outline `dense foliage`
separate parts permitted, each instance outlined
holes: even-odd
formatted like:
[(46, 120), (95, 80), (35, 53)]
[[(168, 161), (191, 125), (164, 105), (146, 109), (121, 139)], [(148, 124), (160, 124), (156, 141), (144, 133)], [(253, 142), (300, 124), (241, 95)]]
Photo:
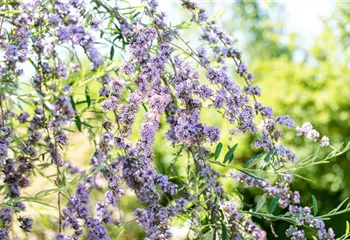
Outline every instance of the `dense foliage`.
[[(170, 239), (176, 234), (176, 225), (187, 230), (185, 238), (194, 239), (265, 239), (275, 234), (272, 226), (276, 221), (288, 223), (283, 238), (298, 239), (313, 238), (322, 239), (335, 239), (336, 235), (331, 227), (326, 227), (325, 223), (330, 217), (350, 211), (350, 204), (347, 199), (329, 213), (319, 214), (318, 200), (312, 195), (312, 207), (302, 206), (300, 193), (290, 186), (296, 176), (305, 180), (300, 173), (301, 169), (325, 163), (348, 150), (350, 145), (333, 147), (328, 137), (319, 133), (309, 121), (295, 127), (295, 121), (288, 115), (274, 115), (272, 108), (258, 102), (262, 91), (254, 83), (254, 77), (232, 38), (221, 29), (217, 22), (219, 14), (209, 17), (206, 10), (194, 2), (183, 0), (181, 4), (189, 20), (179, 23), (170, 23), (155, 1), (142, 1), (139, 6), (130, 6), (129, 1), (113, 3), (94, 0), (87, 2), (80, 0), (2, 1), (0, 6), (1, 90), (0, 100), (1, 118), (0, 152), (1, 180), (1, 239), (28, 238), (30, 230), (44, 238), (45, 229), (51, 229), (53, 239), (116, 239), (123, 230), (129, 238)], [(281, 142), (285, 132), (296, 138), (305, 137), (305, 145), (315, 150), (310, 156), (299, 158)], [(240, 147), (237, 136), (248, 136), (251, 140), (249, 151), (256, 154), (242, 164), (235, 162), (235, 155)], [(86, 145), (94, 146), (88, 166), (81, 160)], [(190, 29), (200, 31), (195, 44), (191, 43), (184, 33)], [(259, 190), (254, 192), (258, 202), (247, 202), (252, 193), (243, 191), (238, 185)], [(162, 145), (161, 158), (171, 158), (159, 165), (159, 153), (153, 147), (158, 140)], [(215, 125), (205, 119), (205, 114), (211, 114), (220, 123)], [(143, 230), (141, 236), (135, 229), (134, 220)], [(276, 50), (271, 59), (278, 57), (278, 45), (272, 44)], [(349, 230), (343, 235), (338, 232), (339, 239), (347, 239)], [(87, 56), (91, 66), (88, 70), (83, 60)], [(318, 153), (327, 147), (329, 154), (322, 156)], [(235, 75), (229, 70), (235, 68)]]

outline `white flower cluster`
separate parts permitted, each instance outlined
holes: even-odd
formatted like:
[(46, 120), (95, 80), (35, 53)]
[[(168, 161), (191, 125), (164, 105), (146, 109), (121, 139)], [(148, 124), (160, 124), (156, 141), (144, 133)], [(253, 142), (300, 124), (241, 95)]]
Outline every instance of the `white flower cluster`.
[[(301, 136), (305, 135), (307, 138), (312, 140), (315, 142), (317, 142), (320, 136), (320, 134), (317, 130), (313, 129), (313, 127), (310, 122), (305, 122), (301, 127), (297, 127), (296, 130), (296, 136)], [(320, 141), (320, 146), (323, 147), (329, 146), (329, 139), (327, 136), (323, 136)]]

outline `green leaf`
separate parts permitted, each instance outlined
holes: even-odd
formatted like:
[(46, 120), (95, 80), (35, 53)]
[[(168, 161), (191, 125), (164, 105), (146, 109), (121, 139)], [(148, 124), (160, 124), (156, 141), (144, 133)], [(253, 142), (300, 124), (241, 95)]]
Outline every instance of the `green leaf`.
[(317, 201), (314, 195), (312, 195), (312, 199), (313, 209), (314, 215), (317, 215), (318, 211), (318, 206)]
[(211, 153), (207, 155), (207, 159), (210, 159), (214, 157), (216, 155), (213, 153)]
[(223, 223), (221, 223), (222, 227), (222, 232), (221, 239), (224, 240), (228, 239), (227, 236), (227, 228), (225, 224)]
[(274, 195), (272, 198), (269, 209), (269, 212), (272, 213), (274, 212), (278, 204), (279, 198), (277, 195)]
[(265, 205), (266, 201), (266, 194), (265, 194), (263, 195), (262, 195), (257, 204), (255, 210), (255, 212), (257, 212)]
[(72, 96), (70, 96), (71, 104), (74, 110), (76, 111), (76, 106), (74, 100)]
[[(77, 113), (75, 117), (75, 122), (77, 127), (80, 132), (81, 132), (81, 126), (82, 124), (79, 116), (78, 115)], [(77, 112), (76, 107), (76, 105), (72, 96), (70, 96), (71, 104), (73, 108), (75, 111), (76, 112)]]
[(243, 165), (245, 168), (249, 168), (255, 165), (264, 153), (261, 153), (257, 155), (244, 163)]
[(108, 23), (107, 28), (110, 29), (111, 28), (111, 24), (112, 24), (114, 20), (114, 17), (113, 14), (110, 18), (110, 19)]
[(349, 197), (348, 197), (342, 201), (337, 207), (329, 212), (328, 215), (332, 214), (337, 213), (342, 206), (349, 200)]
[(346, 237), (349, 236), (350, 232), (350, 225), (349, 221), (346, 221), (346, 230), (345, 235)]
[(86, 21), (86, 23), (90, 23), (93, 18), (94, 17), (90, 14), (89, 13)]
[(5, 11), (0, 11), (0, 15), (17, 14), (20, 14), (22, 12), (19, 10), (7, 10)]
[(141, 12), (135, 12), (137, 13), (133, 15), (131, 20), (135, 19), (137, 16), (141, 14)]
[(268, 152), (265, 157), (264, 156), (263, 162), (261, 166), (261, 168), (263, 168), (269, 163), (271, 156), (272, 154), (273, 156), (274, 150), (272, 150)]
[(200, 239), (205, 240), (213, 240), (214, 238), (214, 231), (211, 229), (203, 235)]
[(229, 150), (226, 154), (224, 158), (224, 163), (226, 163), (228, 161), (230, 163), (233, 161), (234, 157), (234, 152), (236, 149), (238, 145), (239, 144), (235, 144), (233, 147), (229, 147), (228, 145)]
[(81, 133), (82, 128), (81, 130), (82, 123), (79, 116), (77, 114), (75, 117), (75, 122), (76, 126)]
[(180, 29), (185, 29), (192, 28), (198, 24), (183, 22), (185, 23), (182, 23), (178, 25), (174, 26), (175, 28)]
[(91, 104), (91, 99), (88, 87), (86, 85), (85, 91), (85, 93), (86, 101), (89, 108)]
[(110, 60), (113, 60), (115, 49), (114, 51), (114, 46), (112, 45), (110, 52)]
[(221, 152), (223, 145), (221, 142), (217, 144), (214, 156), (216, 161), (217, 157), (218, 158)]
[(66, 186), (66, 181), (67, 183), (66, 178), (66, 169), (63, 169), (62, 173), (61, 171), (61, 186)]
[(317, 158), (319, 153), (320, 147), (319, 145), (313, 154), (311, 161), (312, 162), (314, 162)]
[(218, 18), (219, 18), (226, 12), (222, 9), (218, 11), (209, 19), (208, 18), (208, 22), (211, 22), (217, 19)]

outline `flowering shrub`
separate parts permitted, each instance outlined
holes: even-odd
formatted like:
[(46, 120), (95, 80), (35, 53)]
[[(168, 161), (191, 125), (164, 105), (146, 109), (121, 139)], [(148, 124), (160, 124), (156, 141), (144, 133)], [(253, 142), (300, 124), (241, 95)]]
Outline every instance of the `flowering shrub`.
[[(194, 2), (183, 0), (180, 5), (189, 13), (190, 20), (178, 25), (171, 25), (155, 0), (142, 1), (142, 6), (131, 7), (127, 2), (117, 6), (98, 0), (87, 2), (80, 0), (38, 0), (25, 2), (6, 1), (0, 5), (1, 91), (0, 99), (1, 115), (0, 152), (1, 184), (0, 239), (17, 239), (19, 234), (15, 229), (16, 225), (28, 233), (36, 223), (26, 212), (28, 203), (37, 203), (54, 207), (56, 239), (110, 239), (111, 227), (123, 228), (127, 223), (113, 213), (120, 209), (119, 202), (130, 190), (137, 198), (139, 207), (133, 210), (133, 217), (144, 230), (146, 239), (171, 239), (174, 219), (181, 219), (188, 230), (188, 239), (265, 239), (264, 232), (254, 220), (260, 218), (270, 222), (283, 221), (291, 223), (282, 239), (306, 239), (306, 228), (316, 239), (335, 239), (336, 233), (323, 222), (331, 216), (350, 211), (350, 204), (342, 203), (330, 213), (319, 215), (316, 197), (311, 208), (301, 204), (299, 192), (289, 187), (297, 169), (325, 163), (330, 159), (347, 151), (350, 144), (340, 149), (330, 146), (328, 136), (322, 136), (309, 122), (295, 128), (295, 123), (288, 115), (274, 116), (272, 109), (259, 102), (260, 88), (253, 85), (254, 77), (232, 39), (217, 24), (215, 17), (209, 17), (206, 11)], [(96, 146), (88, 168), (67, 160), (66, 153), (70, 145), (69, 138), (75, 132), (81, 132)], [(254, 137), (251, 147), (261, 152), (240, 166), (233, 161), (238, 144), (226, 147), (220, 141), (220, 133), (227, 131), (231, 135), (248, 134)], [(167, 133), (163, 136), (173, 146), (175, 157), (167, 173), (158, 171), (153, 163), (154, 157), (153, 147), (156, 136), (166, 124)], [(293, 152), (281, 143), (284, 130), (295, 131), (297, 137), (304, 136), (319, 146), (309, 158), (298, 159)], [(224, 188), (222, 183), (224, 179), (259, 189), (262, 194), (256, 204), (246, 203), (238, 190), (231, 192)], [(203, 122), (200, 116), (209, 109), (214, 109), (229, 125), (231, 129), (220, 129)], [(49, 179), (56, 187), (42, 189), (32, 197), (24, 191), (39, 175)], [(194, 48), (181, 33), (186, 28), (200, 29), (199, 46)], [(177, 172), (172, 167), (179, 158), (186, 155), (187, 165)], [(332, 147), (332, 152), (324, 159), (318, 158), (319, 147)], [(81, 60), (85, 55), (91, 63), (91, 71), (85, 72)], [(243, 84), (230, 73), (229, 64), (234, 64), (238, 76)], [(99, 46), (104, 41), (110, 48), (109, 54)], [(138, 125), (136, 118), (140, 113), (144, 113), (142, 124)], [(123, 54), (123, 59), (115, 59), (116, 48)], [(133, 131), (139, 131), (139, 137), (135, 142), (131, 136)], [(55, 196), (55, 207), (44, 197)], [(102, 192), (104, 197), (95, 197), (94, 191)], [(346, 239), (349, 232), (340, 238)], [(227, 176), (225, 169), (231, 170)]]

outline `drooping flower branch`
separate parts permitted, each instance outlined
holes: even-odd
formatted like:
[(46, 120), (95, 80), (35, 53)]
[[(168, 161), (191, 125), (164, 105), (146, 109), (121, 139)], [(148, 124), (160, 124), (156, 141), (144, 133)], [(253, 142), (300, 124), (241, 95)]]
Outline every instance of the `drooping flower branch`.
[[(56, 202), (57, 240), (76, 239), (111, 239), (109, 230), (112, 226), (119, 227), (125, 224), (112, 213), (119, 210), (119, 201), (129, 189), (141, 203), (133, 212), (134, 218), (145, 231), (146, 239), (170, 239), (174, 236), (171, 227), (174, 218), (184, 218), (189, 224), (190, 234), (195, 238), (208, 237), (224, 239), (263, 239), (263, 229), (254, 221), (257, 216), (267, 221), (278, 220), (292, 223), (286, 231), (286, 237), (292, 239), (306, 239), (304, 229), (312, 228), (318, 239), (336, 239), (332, 228), (327, 229), (322, 216), (316, 217), (317, 211), (312, 214), (310, 208), (302, 206), (299, 192), (292, 189), (293, 169), (308, 161), (298, 161), (295, 154), (282, 144), (283, 126), (293, 130), (295, 122), (287, 115), (274, 117), (272, 109), (257, 101), (261, 91), (259, 87), (252, 85), (254, 77), (249, 71), (242, 52), (234, 47), (234, 42), (198, 4), (187, 0), (182, 0), (182, 6), (192, 14), (191, 22), (202, 31), (200, 39), (201, 46), (194, 49), (181, 32), (181, 27), (171, 25), (155, 0), (142, 1), (142, 11), (140, 15), (127, 12), (134, 7), (118, 8), (99, 0), (89, 3), (82, 0), (63, 0), (49, 1), (38, 0), (30, 2), (6, 3), (0, 10), (6, 12), (5, 17), (1, 13), (0, 47), (4, 52), (0, 66), (1, 82), (0, 105), (0, 166), (5, 190), (1, 192), (3, 199), (0, 212), (0, 239), (15, 237), (13, 216), (17, 216), (19, 227), (28, 233), (34, 224), (32, 218), (20, 213), (25, 211), (27, 196), (20, 196), (35, 178), (31, 173), (53, 168), (56, 174), (47, 177), (54, 185), (54, 190), (41, 190), (37, 195), (54, 193)], [(220, 134), (226, 130), (204, 123), (202, 117), (208, 108), (216, 109), (231, 126), (230, 135), (241, 133), (254, 136), (252, 147), (262, 152), (240, 167), (232, 165), (237, 144), (229, 148), (222, 163), (217, 161), (224, 145), (220, 142)], [(186, 176), (180, 176), (175, 171), (163, 172), (155, 167), (154, 145), (165, 124), (168, 132), (163, 136), (178, 151), (174, 161), (187, 152)], [(226, 177), (223, 172), (217, 171), (214, 165), (232, 169), (230, 179), (262, 191), (261, 200), (253, 210), (241, 207), (243, 200), (235, 200), (236, 196), (223, 188), (221, 178)], [(87, 169), (81, 169), (67, 159), (70, 133), (76, 130), (88, 135), (95, 148)], [(309, 122), (295, 129), (297, 137), (303, 135), (324, 147), (329, 146), (329, 139), (319, 134)], [(30, 93), (14, 100), (17, 91), (12, 88), (23, 85), (19, 79), (24, 71), (23, 64), (30, 64), (35, 69), (30, 81)], [(235, 64), (237, 76), (242, 78), (245, 84), (241, 87), (230, 74), (228, 66), (230, 60)], [(111, 45), (110, 55), (105, 57), (96, 45), (104, 41)], [(91, 62), (89, 73), (85, 77), (80, 50)], [(335, 150), (328, 159), (349, 150), (350, 145), (341, 150)], [(268, 198), (271, 202), (270, 212), (261, 211)], [(115, 60), (116, 47), (124, 56), (121, 62)], [(135, 126), (140, 135), (136, 141), (131, 141)], [(273, 210), (278, 206), (286, 212), (276, 216)], [(85, 101), (80, 101), (81, 87), (85, 87)], [(100, 88), (90, 94), (88, 83)], [(138, 125), (136, 118), (143, 109), (142, 123)], [(94, 191), (99, 192), (104, 198), (94, 199)], [(261, 169), (252, 169), (263, 158)], [(69, 48), (69, 59), (61, 52)], [(23, 103), (33, 107), (24, 112)], [(25, 132), (17, 130), (17, 126), (25, 127)], [(347, 208), (333, 213), (347, 212)], [(275, 178), (267, 177), (271, 171)], [(212, 145), (216, 145), (215, 151), (211, 151)], [(96, 117), (91, 121), (87, 120), (92, 116)]]

